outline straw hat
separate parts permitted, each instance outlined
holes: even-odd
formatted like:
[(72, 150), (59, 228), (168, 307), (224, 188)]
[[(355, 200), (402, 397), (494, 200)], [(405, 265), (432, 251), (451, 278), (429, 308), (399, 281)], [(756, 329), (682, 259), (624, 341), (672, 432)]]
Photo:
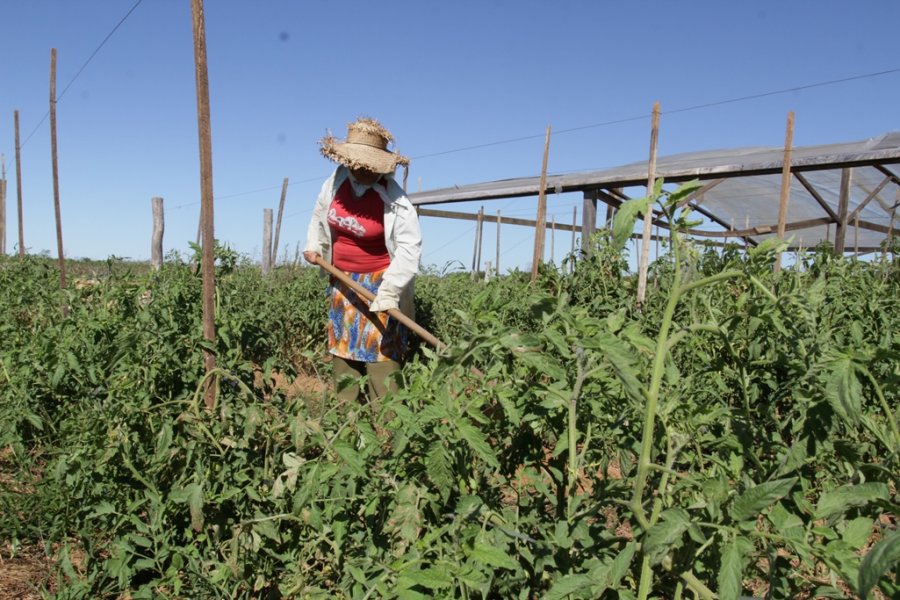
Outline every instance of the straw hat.
[(364, 169), (381, 174), (393, 173), (398, 165), (408, 166), (409, 159), (395, 152), (387, 151), (388, 144), (394, 142), (392, 134), (376, 120), (371, 118), (361, 117), (354, 122), (348, 124), (347, 138), (343, 141), (338, 140), (330, 134), (320, 140), (321, 152), (325, 157), (353, 169)]

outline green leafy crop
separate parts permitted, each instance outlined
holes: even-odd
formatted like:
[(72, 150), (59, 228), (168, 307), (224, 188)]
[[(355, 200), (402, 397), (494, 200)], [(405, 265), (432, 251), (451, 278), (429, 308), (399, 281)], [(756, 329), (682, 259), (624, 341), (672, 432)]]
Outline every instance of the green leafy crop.
[[(325, 281), (314, 268), (279, 267), (266, 277), (234, 253), (223, 253), (216, 271), (217, 372), (204, 374), (199, 275), (191, 265), (172, 259), (158, 272), (113, 268), (61, 291), (53, 263), (35, 257), (0, 257), (0, 534), (9, 553), (26, 545), (45, 549), (55, 568), (42, 593), (49, 598), (703, 598), (892, 597), (897, 596), (900, 349), (900, 270), (890, 258), (865, 263), (817, 249), (777, 274), (771, 268), (780, 243), (768, 241), (753, 250), (699, 248), (683, 237), (692, 217), (679, 206), (692, 184), (667, 192), (660, 181), (651, 196), (622, 205), (611, 230), (598, 233), (588, 253), (569, 257), (561, 271), (545, 265), (533, 284), (523, 272), (474, 283), (469, 274), (425, 272), (417, 280), (417, 321), (449, 345), (440, 352), (416, 344), (401, 375), (401, 389), (378, 404), (340, 405), (328, 387), (328, 362), (324, 356)], [(655, 204), (672, 226), (668, 252), (651, 264), (648, 300), (639, 308), (621, 249), (637, 218)], [(213, 375), (217, 383), (216, 405), (208, 410), (201, 399), (204, 382)]]

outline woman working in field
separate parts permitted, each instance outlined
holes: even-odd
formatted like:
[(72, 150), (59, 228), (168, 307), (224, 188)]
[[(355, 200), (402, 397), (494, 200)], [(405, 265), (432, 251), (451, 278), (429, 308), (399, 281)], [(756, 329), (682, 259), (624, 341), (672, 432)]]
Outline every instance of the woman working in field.
[(396, 379), (390, 375), (399, 371), (406, 348), (409, 333), (406, 327), (388, 315), (386, 311), (397, 308), (413, 319), (413, 281), (418, 269), (421, 252), (421, 234), (416, 211), (394, 178), (397, 165), (408, 166), (408, 159), (387, 149), (394, 137), (375, 119), (361, 118), (349, 124), (346, 140), (340, 141), (329, 135), (320, 141), (322, 155), (339, 164), (322, 186), (308, 227), (304, 258), (315, 265), (321, 257), (376, 295), (369, 305), (354, 292), (331, 276), (329, 288), (328, 350), (332, 356), (334, 382), (339, 400), (356, 400), (359, 395), (359, 377), (368, 376), (368, 395), (374, 401), (396, 387)]

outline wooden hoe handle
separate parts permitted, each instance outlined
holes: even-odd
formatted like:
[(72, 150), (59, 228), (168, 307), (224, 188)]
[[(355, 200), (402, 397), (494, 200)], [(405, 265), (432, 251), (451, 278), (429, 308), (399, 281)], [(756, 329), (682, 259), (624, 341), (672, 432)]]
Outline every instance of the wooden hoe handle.
[[(363, 298), (370, 302), (374, 301), (374, 295), (368, 290), (352, 279), (343, 272), (324, 260), (320, 255), (316, 260), (316, 264), (327, 271)], [(439, 350), (444, 349), (446, 345), (398, 309), (388, 309), (388, 314), (402, 323), (424, 340)]]

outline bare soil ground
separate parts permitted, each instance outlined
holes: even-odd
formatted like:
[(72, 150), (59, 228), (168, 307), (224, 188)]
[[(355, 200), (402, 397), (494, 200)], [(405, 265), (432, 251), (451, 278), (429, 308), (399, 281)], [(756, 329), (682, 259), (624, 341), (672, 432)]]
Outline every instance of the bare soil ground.
[(42, 587), (49, 586), (50, 582), (48, 578), (51, 571), (50, 561), (39, 548), (19, 548), (13, 555), (9, 544), (5, 544), (0, 553), (0, 598), (7, 600), (37, 600), (41, 598), (39, 591)]

